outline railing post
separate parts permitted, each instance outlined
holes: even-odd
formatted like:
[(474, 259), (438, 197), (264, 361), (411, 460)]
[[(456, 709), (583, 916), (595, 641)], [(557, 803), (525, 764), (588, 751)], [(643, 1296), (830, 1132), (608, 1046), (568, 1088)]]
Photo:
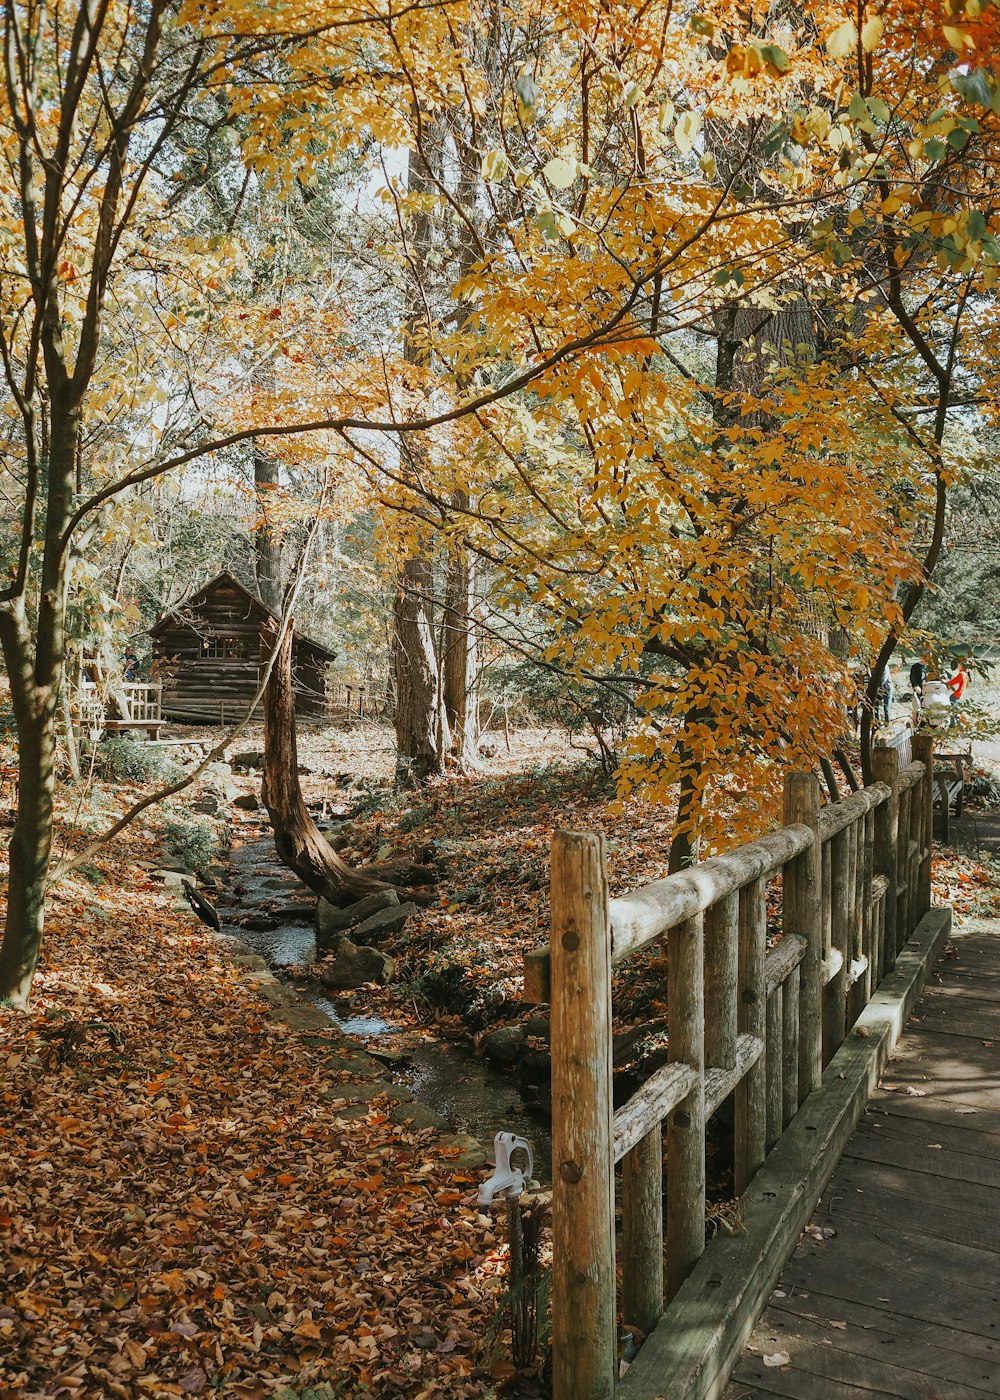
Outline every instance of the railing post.
[(622, 1160), (622, 1310), (624, 1322), (649, 1334), (663, 1312), (663, 1285), (664, 1263), (663, 1247), (662, 1164), (663, 1138), (659, 1122)]
[[(847, 982), (852, 956), (852, 902), (850, 898), (850, 888), (852, 831), (856, 832), (859, 826), (856, 822), (852, 827), (836, 833), (828, 843), (830, 876), (829, 898), (830, 902), (831, 950), (838, 950), (842, 957), (842, 966), (837, 975), (826, 984), (824, 996), (824, 1009), (826, 1058), (830, 1059), (842, 1043), (846, 1032), (847, 1004)], [(824, 887), (824, 898), (828, 894)]]
[(784, 821), (786, 825), (803, 824), (811, 828), (814, 840), (808, 849), (785, 866), (783, 905), (785, 934), (793, 933), (805, 939), (807, 946), (800, 968), (799, 1043), (799, 1102), (821, 1085), (823, 1066), (822, 970), (821, 847), (819, 832), (819, 785), (812, 773), (786, 773), (784, 797)]
[(556, 832), (551, 853), (551, 1005), (553, 1201), (552, 1334), (554, 1400), (612, 1400), (616, 1383), (614, 1176), (612, 1128), (611, 939), (603, 836), (588, 833)]
[(885, 784), (890, 790), (890, 796), (875, 809), (875, 830), (874, 863), (876, 873), (887, 878), (888, 886), (884, 899), (883, 938), (880, 972), (882, 978), (894, 968), (897, 947), (898, 909), (898, 842), (899, 808), (898, 782), (899, 762), (898, 750), (877, 745), (872, 752), (872, 767), (874, 780)]
[(697, 1074), (696, 1085), (668, 1117), (667, 1283), (668, 1296), (672, 1298), (705, 1247), (704, 984), (704, 922), (701, 913), (668, 931), (668, 1060), (689, 1065)]
[(933, 767), (934, 741), (932, 733), (918, 732), (912, 736), (912, 751), (914, 759), (923, 763), (925, 771), (917, 790), (920, 794), (919, 804), (922, 816), (920, 833), (918, 840), (923, 854), (918, 871), (915, 914), (918, 922), (931, 907), (932, 857), (933, 835), (933, 794), (934, 788)]
[[(766, 1000), (765, 977), (767, 919), (765, 880), (761, 877), (742, 890), (739, 899), (739, 970), (738, 1031), (753, 1035), (766, 1045)], [(767, 1116), (767, 1074), (766, 1053), (750, 1069), (737, 1088), (735, 1100), (735, 1194), (740, 1197), (764, 1160)]]

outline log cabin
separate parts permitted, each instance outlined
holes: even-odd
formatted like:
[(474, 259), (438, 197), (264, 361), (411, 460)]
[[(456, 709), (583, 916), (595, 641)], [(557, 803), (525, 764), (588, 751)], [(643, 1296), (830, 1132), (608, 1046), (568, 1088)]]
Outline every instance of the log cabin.
[[(253, 698), (277, 635), (278, 619), (232, 575), (225, 571), (166, 614), (152, 628), (154, 674), (163, 682), (162, 711), (164, 719), (181, 722), (220, 724), (235, 721)], [(327, 669), (337, 653), (298, 633), (292, 646), (297, 714), (316, 717), (327, 713)]]

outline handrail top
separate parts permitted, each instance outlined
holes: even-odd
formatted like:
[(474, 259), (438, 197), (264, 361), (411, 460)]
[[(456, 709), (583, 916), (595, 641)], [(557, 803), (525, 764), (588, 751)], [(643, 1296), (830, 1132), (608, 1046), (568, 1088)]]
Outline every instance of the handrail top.
[(616, 964), (648, 946), (670, 929), (710, 908), (722, 898), (759, 879), (773, 875), (787, 862), (809, 849), (814, 839), (812, 830), (804, 824), (792, 824), (759, 840), (660, 879), (618, 898), (610, 900), (610, 920), (612, 932), (612, 962)]

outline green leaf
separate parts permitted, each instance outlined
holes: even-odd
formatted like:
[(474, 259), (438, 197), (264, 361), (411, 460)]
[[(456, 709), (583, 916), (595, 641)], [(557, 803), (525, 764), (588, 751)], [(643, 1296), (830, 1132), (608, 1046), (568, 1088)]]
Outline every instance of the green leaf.
[(959, 69), (952, 69), (949, 73), (949, 80), (953, 89), (966, 102), (987, 108), (991, 106), (999, 88), (995, 90), (985, 69), (978, 68), (969, 74)]
[(778, 46), (773, 44), (760, 45), (760, 52), (769, 70), (778, 75), (787, 72), (790, 66), (790, 59), (786, 52)]
[(957, 127), (948, 133), (946, 139), (948, 143), (954, 150), (963, 150), (969, 139), (969, 132), (959, 127)]

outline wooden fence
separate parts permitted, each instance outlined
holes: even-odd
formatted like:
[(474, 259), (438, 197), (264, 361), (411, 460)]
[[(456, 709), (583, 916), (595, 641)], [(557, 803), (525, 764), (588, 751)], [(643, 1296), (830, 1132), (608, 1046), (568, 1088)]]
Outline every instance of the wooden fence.
[[(612, 901), (609, 896), (602, 836), (559, 832), (553, 842), (551, 868), (551, 945), (525, 959), (525, 997), (551, 1003), (553, 1143), (553, 1226), (552, 1327), (554, 1400), (610, 1400), (617, 1386), (616, 1262), (622, 1271), (622, 1320), (644, 1332), (671, 1325), (665, 1306), (706, 1248), (705, 1121), (733, 1094), (735, 1193), (741, 1195), (810, 1092), (819, 1087), (824, 1069), (931, 903), (932, 739), (917, 734), (910, 745), (875, 749), (873, 784), (822, 807), (819, 783), (811, 774), (790, 773), (786, 782), (783, 830)], [(665, 938), (668, 958), (669, 1061), (615, 1112), (612, 1099), (612, 968)], [(769, 951), (768, 884), (780, 876), (781, 939)], [(621, 1162), (621, 1258), (615, 1246), (615, 1164)], [(666, 1128), (666, 1277), (664, 1281), (663, 1124)]]

